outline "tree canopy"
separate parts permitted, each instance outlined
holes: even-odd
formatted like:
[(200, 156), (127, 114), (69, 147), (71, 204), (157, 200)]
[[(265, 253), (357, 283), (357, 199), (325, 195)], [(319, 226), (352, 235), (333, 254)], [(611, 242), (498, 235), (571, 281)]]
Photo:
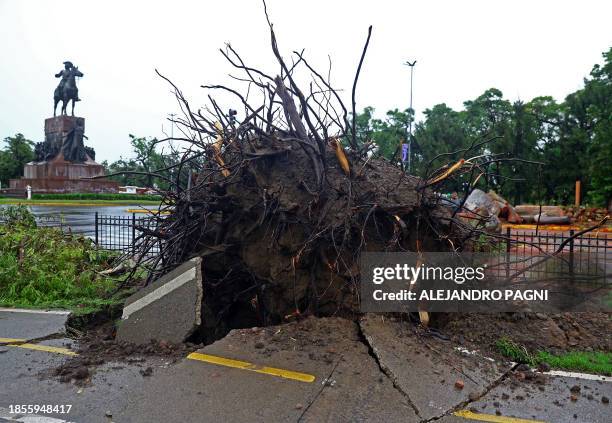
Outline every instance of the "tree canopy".
[[(455, 152), (488, 139), (475, 153), (508, 159), (485, 169), (478, 183), (482, 189), (493, 189), (514, 203), (545, 201), (549, 203), (567, 204), (572, 202), (576, 179), (580, 180), (587, 201), (595, 205), (607, 205), (612, 199), (612, 48), (603, 55), (604, 65), (596, 64), (584, 82), (584, 87), (569, 95), (561, 104), (548, 96), (537, 97), (527, 102), (507, 100), (499, 89), (491, 88), (476, 98), (464, 102), (463, 110), (455, 110), (443, 103), (424, 110), (424, 119), (415, 125), (412, 140), (411, 173), (422, 175), (430, 168), (435, 168), (449, 161), (449, 156), (434, 160), (439, 154)], [(387, 112), (385, 120), (374, 118), (374, 108), (368, 107), (356, 117), (359, 138), (362, 143), (367, 141), (375, 143), (375, 154), (397, 161), (401, 158), (397, 153), (399, 146), (408, 136), (408, 124), (414, 113), (410, 110), (400, 111), (396, 109)], [(462, 180), (449, 180), (446, 188), (450, 191), (462, 190)]]
[(34, 159), (33, 142), (27, 139), (20, 133), (14, 136), (4, 138), (4, 148), (0, 152), (0, 181), (3, 187), (8, 186), (8, 179), (18, 178), (23, 175), (24, 165)]

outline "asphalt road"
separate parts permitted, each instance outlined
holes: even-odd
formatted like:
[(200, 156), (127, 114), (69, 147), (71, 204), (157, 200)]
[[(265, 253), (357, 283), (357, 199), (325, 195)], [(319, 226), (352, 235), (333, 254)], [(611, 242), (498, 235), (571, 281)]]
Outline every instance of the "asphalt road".
[[(602, 396), (612, 397), (612, 382), (566, 377), (548, 377), (546, 385), (516, 384), (506, 371), (510, 365), (499, 363), (481, 365), (486, 359), (449, 349), (434, 343), (423, 346), (403, 334), (395, 322), (372, 319), (360, 325), (339, 319), (320, 319), (304, 329), (298, 325), (235, 331), (223, 339), (173, 364), (166, 358), (139, 358), (117, 363), (107, 363), (97, 368), (84, 388), (71, 383), (61, 383), (49, 373), (69, 357), (76, 342), (61, 335), (65, 315), (0, 311), (0, 336), (5, 344), (0, 347), (0, 422), (80, 423), (139, 422), (379, 422), (403, 422), (438, 421), (446, 423), (483, 421), (512, 423), (559, 422), (607, 423), (612, 420), (611, 405), (602, 403)], [(70, 413), (11, 413), (11, 406), (28, 405), (71, 405)], [(6, 346), (7, 339), (44, 339), (28, 344)], [(453, 385), (457, 377), (466, 379), (466, 388), (458, 392)], [(570, 399), (570, 387), (580, 386), (575, 402)], [(141, 371), (149, 367), (153, 369), (151, 376), (142, 376)], [(472, 387), (479, 393), (469, 399)]]
[(99, 215), (122, 216), (131, 216), (131, 213), (127, 212), (128, 209), (137, 209), (141, 206), (136, 205), (132, 206), (92, 206), (49, 206), (31, 205), (29, 207), (41, 225), (49, 225), (56, 226), (61, 223), (64, 227), (70, 227), (73, 232), (77, 233), (81, 233), (87, 236), (93, 236), (95, 229), (94, 224), (96, 211)]

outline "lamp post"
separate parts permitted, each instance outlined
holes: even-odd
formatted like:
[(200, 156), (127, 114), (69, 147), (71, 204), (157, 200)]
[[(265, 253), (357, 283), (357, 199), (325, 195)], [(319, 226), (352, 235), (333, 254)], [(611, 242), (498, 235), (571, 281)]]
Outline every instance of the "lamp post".
[(407, 172), (410, 173), (411, 169), (411, 152), (412, 130), (412, 122), (414, 118), (413, 103), (413, 75), (414, 67), (417, 61), (415, 59), (413, 62), (407, 61), (403, 64), (410, 67), (410, 105), (409, 107), (412, 114), (409, 123), (409, 128), (407, 140), (408, 145), (407, 154)]
[(175, 137), (174, 136), (173, 131), (174, 133), (174, 119), (176, 115), (175, 113), (171, 113), (167, 115), (169, 116), (171, 123), (171, 138)]

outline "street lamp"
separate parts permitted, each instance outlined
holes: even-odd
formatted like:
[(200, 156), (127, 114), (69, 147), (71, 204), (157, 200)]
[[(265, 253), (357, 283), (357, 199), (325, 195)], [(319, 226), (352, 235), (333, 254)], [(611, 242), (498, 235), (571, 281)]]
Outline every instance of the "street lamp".
[(176, 115), (175, 113), (169, 113), (168, 115), (170, 119), (169, 119), (171, 122), (171, 138), (174, 138), (174, 133), (173, 135), (174, 129), (174, 119)]
[(410, 66), (410, 110), (412, 114), (409, 123), (409, 130), (407, 144), (408, 142), (407, 161), (407, 172), (410, 173), (411, 169), (411, 152), (412, 130), (412, 122), (414, 118), (413, 103), (413, 75), (414, 67), (417, 61), (415, 59), (413, 62), (407, 61), (403, 64), (409, 66)]

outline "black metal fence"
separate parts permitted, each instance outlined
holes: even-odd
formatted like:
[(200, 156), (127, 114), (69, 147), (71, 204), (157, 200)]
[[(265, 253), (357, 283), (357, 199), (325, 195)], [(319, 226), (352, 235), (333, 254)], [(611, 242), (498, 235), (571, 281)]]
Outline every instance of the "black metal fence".
[[(505, 273), (512, 275), (528, 268), (530, 278), (539, 279), (543, 277), (563, 276), (564, 278), (592, 280), (594, 279), (612, 282), (612, 233), (602, 232), (591, 232), (577, 237), (574, 230), (562, 232), (526, 230), (518, 230), (507, 228), (505, 235), (504, 247), (501, 251), (500, 257), (504, 260)], [(542, 262), (543, 258), (548, 257), (554, 254), (554, 260)], [(538, 262), (542, 265), (530, 267)]]
[[(612, 282), (612, 233), (594, 231), (575, 237), (575, 231), (518, 230), (506, 228), (504, 239), (498, 246), (500, 265), (506, 273), (513, 274), (524, 269), (535, 261), (555, 253), (555, 260), (551, 260), (547, 267), (530, 269), (531, 274), (540, 272), (550, 276), (554, 274), (604, 277), (608, 282)], [(138, 217), (136, 213), (129, 215), (102, 215), (95, 211), (94, 222), (91, 221), (91, 215), (77, 218), (71, 218), (69, 222), (63, 222), (61, 216), (36, 216), (37, 223), (41, 226), (53, 226), (91, 238), (100, 249), (130, 253), (139, 250), (142, 232), (140, 228), (155, 229), (156, 218), (147, 215)], [(149, 254), (159, 254), (160, 245), (154, 245)]]
[[(138, 216), (134, 213), (126, 216), (100, 215), (97, 211), (95, 214), (95, 230), (93, 240), (99, 248), (109, 250), (135, 253), (139, 248), (142, 241), (142, 228), (151, 230), (155, 229), (156, 224), (156, 220), (149, 216)], [(155, 244), (147, 254), (155, 254), (159, 253), (160, 248), (159, 244)]]

